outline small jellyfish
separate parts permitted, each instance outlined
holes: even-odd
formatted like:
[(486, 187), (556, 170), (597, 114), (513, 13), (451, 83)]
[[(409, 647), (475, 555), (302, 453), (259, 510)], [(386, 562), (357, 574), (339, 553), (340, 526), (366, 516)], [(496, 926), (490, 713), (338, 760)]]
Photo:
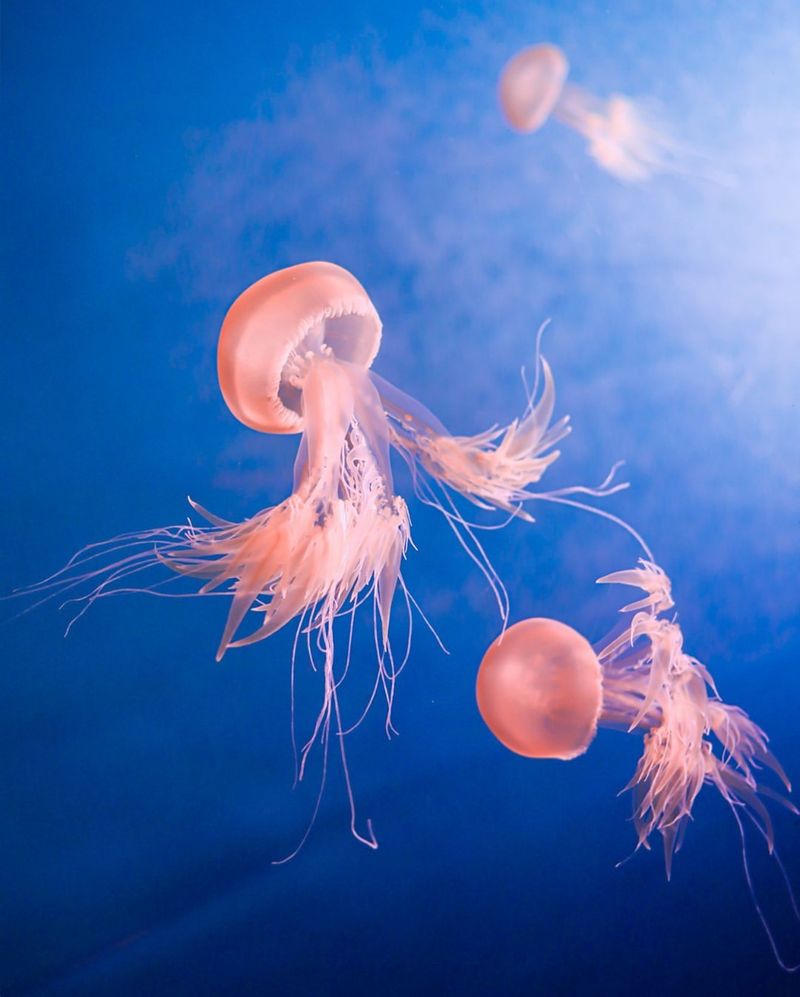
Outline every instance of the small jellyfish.
[(768, 747), (767, 735), (741, 708), (723, 702), (706, 667), (683, 650), (683, 634), (678, 623), (661, 615), (673, 606), (670, 579), (653, 561), (640, 560), (638, 567), (605, 576), (597, 581), (637, 586), (646, 594), (620, 611), (629, 615), (620, 634), (595, 651), (585, 638), (564, 623), (540, 617), (516, 623), (492, 643), (481, 662), (476, 683), (477, 704), (483, 720), (498, 740), (513, 752), (527, 757), (572, 760), (587, 751), (599, 726), (643, 735), (643, 753), (627, 789), (631, 789), (638, 847), (648, 848), (653, 831), (662, 835), (667, 877), (690, 821), (695, 800), (705, 784), (714, 786), (729, 806), (742, 837), (745, 874), (757, 910), (779, 964), (789, 972), (799, 968), (784, 963), (755, 895), (747, 861), (742, 816), (748, 817), (778, 863), (795, 910), (794, 897), (774, 845), (774, 828), (763, 798), (779, 802), (796, 815), (800, 812), (788, 799), (757, 781), (757, 771), (769, 768), (790, 792), (791, 787), (785, 772)]
[[(401, 566), (411, 536), (406, 501), (395, 492), (390, 457), (392, 447), (410, 464), (419, 497), (440, 510), (487, 577), (506, 619), (508, 597), (472, 529), (453, 503), (452, 491), (476, 504), (529, 518), (518, 503), (534, 497), (567, 502), (570, 491), (606, 495), (624, 485), (611, 485), (610, 477), (597, 489), (576, 488), (540, 493), (530, 490), (560, 453), (553, 447), (569, 433), (567, 416), (551, 424), (555, 398), (552, 372), (536, 346), (536, 382), (524, 415), (509, 425), (472, 436), (452, 436), (432, 413), (370, 370), (381, 343), (382, 323), (366, 291), (351, 273), (329, 262), (309, 262), (272, 273), (246, 289), (231, 306), (222, 325), (217, 349), (220, 391), (233, 415), (252, 430), (267, 434), (301, 433), (291, 496), (241, 522), (225, 521), (190, 500), (193, 510), (210, 525), (189, 524), (129, 534), (84, 549), (59, 572), (26, 591), (44, 596), (71, 593), (84, 610), (99, 598), (120, 591), (164, 592), (165, 582), (134, 586), (142, 572), (162, 567), (201, 585), (189, 594), (229, 597), (231, 603), (216, 655), (266, 639), (294, 619), (311, 655), (322, 655), (323, 699), (317, 721), (299, 756), (297, 776), (302, 778), (310, 748), (320, 741), (326, 751), (331, 731), (342, 736), (347, 728), (340, 711), (338, 689), (349, 666), (349, 649), (340, 673), (335, 674), (334, 633), (338, 616), (353, 618), (361, 603), (372, 600), (378, 667), (371, 699), (382, 689), (387, 702), (387, 733), (390, 729), (394, 681), (403, 663), (395, 664), (389, 637), (392, 602), (400, 585), (409, 611), (413, 601), (402, 582)], [(375, 847), (371, 828), (365, 837), (356, 832), (351, 793), (351, 827), (357, 838)], [(349, 793), (343, 736), (338, 738)], [(247, 619), (260, 621), (250, 632), (241, 633)]]
[(561, 49), (551, 44), (540, 44), (523, 49), (509, 60), (502, 70), (499, 83), (499, 94), (502, 110), (510, 126), (519, 132), (530, 133), (539, 130), (551, 115), (586, 137), (590, 154), (600, 166), (622, 181), (642, 181), (659, 172), (676, 169), (674, 144), (664, 132), (648, 118), (641, 106), (626, 97), (616, 94), (604, 100), (566, 81), (569, 69), (567, 58)]

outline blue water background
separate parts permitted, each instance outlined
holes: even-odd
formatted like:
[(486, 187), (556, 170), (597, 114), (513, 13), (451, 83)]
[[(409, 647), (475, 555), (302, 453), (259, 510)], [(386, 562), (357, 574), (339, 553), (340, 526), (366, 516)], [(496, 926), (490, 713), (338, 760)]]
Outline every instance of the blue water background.
[[(536, 327), (551, 317), (544, 347), (575, 430), (546, 479), (551, 486), (597, 482), (622, 457), (632, 488), (606, 505), (641, 529), (671, 577), (688, 650), (709, 665), (726, 700), (741, 704), (768, 732), (785, 768), (800, 780), (800, 522), (800, 113), (800, 9), (790, 2), (391, 4), (12, 1), (3, 4), (2, 562), (2, 591), (38, 580), (88, 541), (183, 520), (187, 493), (224, 517), (243, 517), (286, 496), (297, 438), (264, 438), (237, 425), (220, 400), (213, 366), (217, 329), (231, 299), (259, 275), (307, 259), (332, 259), (357, 273), (386, 325), (376, 370), (430, 406), (457, 433), (516, 416), (525, 401), (518, 368), (531, 360)], [(294, 793), (289, 732), (289, 632), (213, 663), (225, 602), (124, 597), (102, 601), (63, 639), (67, 615), (52, 604), (2, 627), (0, 758), (0, 992), (6, 994), (793, 994), (799, 983), (777, 970), (744, 883), (735, 824), (722, 802), (705, 789), (668, 885), (658, 847), (614, 868), (635, 844), (624, 787), (638, 759), (639, 739), (602, 731), (586, 756), (572, 763), (532, 763), (507, 753), (484, 729), (473, 702), (476, 665), (500, 626), (487, 585), (434, 512), (410, 501), (415, 541), (404, 576), (450, 652), (446, 657), (418, 620), (412, 657), (396, 691), (396, 738), (387, 741), (379, 707), (347, 742), (360, 820), (372, 818), (381, 847), (373, 853), (350, 837), (343, 783), (334, 764), (314, 833), (293, 863), (270, 865), (297, 843), (311, 810), (320, 768)], [(565, 47), (575, 80), (596, 92), (649, 96), (688, 149), (696, 171), (726, 174), (734, 183), (678, 175), (627, 187), (597, 169), (577, 136), (554, 123), (528, 139), (509, 132), (499, 116), (494, 89), (500, 65), (520, 46), (545, 39)], [(633, 564), (636, 545), (607, 522), (544, 506), (534, 527), (516, 522), (484, 542), (512, 597), (512, 619), (553, 615), (598, 640), (611, 626), (626, 593), (593, 586), (596, 576)], [(788, 956), (799, 957), (800, 937), (774, 870), (753, 841), (755, 883)], [(355, 718), (374, 675), (367, 618), (359, 626), (346, 713)], [(782, 856), (800, 884), (800, 822), (784, 812), (775, 816)], [(300, 721), (310, 723), (318, 689), (306, 673)]]

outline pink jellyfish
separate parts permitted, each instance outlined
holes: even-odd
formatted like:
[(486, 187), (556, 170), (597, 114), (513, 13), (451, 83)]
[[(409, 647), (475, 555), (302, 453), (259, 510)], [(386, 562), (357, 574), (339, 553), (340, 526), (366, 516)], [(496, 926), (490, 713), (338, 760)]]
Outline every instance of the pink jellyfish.
[[(387, 731), (391, 729), (391, 707), (397, 671), (389, 639), (391, 605), (399, 584), (409, 607), (412, 601), (399, 574), (411, 533), (407, 504), (394, 490), (389, 448), (396, 448), (411, 466), (419, 496), (439, 509), (491, 583), (505, 620), (508, 597), (469, 525), (454, 505), (449, 489), (480, 505), (531, 518), (517, 507), (522, 500), (538, 497), (565, 502), (569, 493), (612, 494), (611, 476), (597, 489), (576, 488), (542, 493), (529, 491), (559, 454), (553, 447), (570, 432), (567, 417), (550, 425), (556, 396), (551, 370), (536, 348), (537, 381), (524, 416), (509, 425), (472, 436), (452, 436), (428, 410), (369, 370), (381, 343), (382, 323), (371, 300), (354, 275), (330, 262), (309, 262), (272, 273), (243, 291), (224, 318), (218, 345), (218, 380), (228, 408), (243, 424), (261, 433), (302, 433), (291, 496), (241, 522), (226, 522), (190, 500), (193, 509), (211, 525), (185, 525), (129, 534), (83, 549), (64, 569), (27, 591), (50, 595), (78, 589), (81, 613), (98, 598), (119, 591), (163, 591), (164, 581), (148, 587), (132, 587), (132, 578), (160, 565), (202, 584), (195, 594), (228, 596), (230, 606), (217, 653), (261, 641), (296, 619), (298, 636), (305, 632), (312, 663), (315, 649), (322, 655), (323, 695), (319, 715), (300, 755), (297, 777), (302, 778), (309, 751), (320, 740), (326, 752), (332, 723), (338, 736), (346, 732), (338, 700), (339, 684), (349, 665), (349, 652), (340, 675), (335, 674), (334, 635), (336, 618), (347, 613), (351, 621), (362, 601), (373, 600), (378, 666), (372, 698), (382, 688), (387, 701)], [(371, 828), (366, 837), (357, 833), (342, 736), (338, 737), (351, 805), (351, 827), (356, 837), (375, 848)], [(249, 633), (241, 632), (246, 619), (260, 621)]]
[(791, 972), (798, 968), (784, 963), (755, 895), (745, 852), (742, 814), (750, 819), (781, 868), (796, 913), (794, 898), (774, 844), (774, 828), (763, 797), (779, 802), (795, 814), (800, 813), (789, 800), (757, 781), (756, 772), (766, 766), (791, 791), (787, 775), (768, 747), (768, 735), (739, 708), (722, 702), (708, 669), (684, 651), (681, 626), (662, 615), (673, 606), (670, 579), (659, 566), (642, 558), (637, 568), (604, 576), (598, 582), (627, 584), (644, 590), (645, 596), (620, 610), (630, 615), (620, 635), (595, 651), (586, 639), (570, 627), (553, 619), (533, 618), (515, 624), (492, 643), (480, 664), (476, 686), (477, 705), (484, 722), (502, 744), (525, 757), (571, 760), (586, 752), (600, 726), (643, 735), (643, 754), (628, 787), (633, 793), (633, 814), (639, 847), (649, 848), (649, 836), (656, 831), (662, 835), (668, 879), (674, 853), (679, 850), (698, 795), (704, 785), (713, 785), (730, 807), (742, 837), (745, 874), (757, 910), (780, 966)]
[(674, 145), (649, 119), (638, 105), (626, 97), (614, 94), (605, 101), (566, 81), (569, 65), (563, 50), (551, 44), (540, 44), (523, 49), (506, 63), (499, 78), (499, 94), (502, 110), (510, 126), (518, 131), (527, 133), (539, 130), (551, 115), (577, 131), (586, 138), (590, 154), (600, 166), (622, 181), (642, 181), (661, 171), (674, 169)]

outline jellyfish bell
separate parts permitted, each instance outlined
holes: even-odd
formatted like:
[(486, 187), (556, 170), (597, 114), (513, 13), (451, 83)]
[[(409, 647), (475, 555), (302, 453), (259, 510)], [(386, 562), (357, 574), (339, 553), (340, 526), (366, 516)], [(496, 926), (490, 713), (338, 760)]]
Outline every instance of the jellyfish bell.
[(502, 70), (499, 83), (499, 97), (502, 110), (510, 126), (519, 132), (530, 133), (540, 129), (550, 116), (560, 97), (569, 69), (567, 58), (561, 49), (551, 44), (540, 44), (523, 49), (509, 60)]
[(228, 408), (245, 425), (264, 433), (297, 433), (303, 430), (303, 418), (295, 372), (292, 378), (292, 362), (309, 353), (318, 353), (326, 345), (337, 358), (365, 369), (370, 367), (380, 347), (382, 324), (374, 305), (358, 280), (345, 269), (332, 263), (319, 261), (299, 264), (267, 275), (250, 286), (231, 304), (221, 327), (217, 350), (219, 386)]
[(595, 735), (602, 702), (601, 668), (594, 651), (586, 639), (571, 627), (552, 619), (534, 618), (514, 624), (489, 647), (480, 665), (476, 686), (477, 704), (483, 720), (498, 740), (515, 753), (532, 758), (574, 759), (585, 752)]

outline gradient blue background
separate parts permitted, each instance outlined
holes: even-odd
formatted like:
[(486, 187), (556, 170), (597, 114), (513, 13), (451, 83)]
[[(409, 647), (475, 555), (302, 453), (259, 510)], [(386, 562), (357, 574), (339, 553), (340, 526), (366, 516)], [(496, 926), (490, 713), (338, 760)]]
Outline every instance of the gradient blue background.
[[(794, 2), (446, 3), (104, 3), (7, 0), (3, 7), (2, 564), (2, 591), (41, 578), (87, 541), (183, 519), (187, 492), (223, 517), (243, 517), (286, 496), (296, 440), (259, 437), (236, 424), (219, 398), (214, 372), (215, 335), (230, 300), (257, 276), (304, 259), (329, 258), (355, 271), (386, 323), (376, 370), (431, 406), (455, 432), (514, 417), (524, 402), (519, 376), (541, 319), (552, 317), (545, 348), (575, 429), (548, 483), (595, 482), (623, 456), (633, 488), (607, 504), (642, 530), (671, 577), (689, 651), (710, 665), (725, 699), (742, 704), (767, 731), (787, 770), (800, 779), (798, 569), (800, 565), (800, 256), (800, 12)], [(472, 698), (476, 665), (499, 625), (486, 585), (435, 514), (412, 502), (415, 544), (404, 574), (451, 653), (445, 657), (422, 625), (395, 701), (399, 738), (385, 740), (380, 709), (348, 741), (360, 817), (372, 817), (381, 847), (372, 853), (350, 838), (342, 783), (335, 766), (316, 828), (302, 854), (285, 867), (269, 864), (296, 844), (311, 808), (317, 778), (292, 793), (288, 690), (289, 634), (212, 662), (225, 610), (222, 601), (105, 600), (64, 640), (65, 617), (53, 604), (2, 627), (0, 747), (0, 993), (9, 994), (783, 994), (798, 986), (776, 968), (744, 885), (735, 824), (721, 801), (706, 789), (668, 885), (657, 848), (615, 868), (635, 842), (623, 787), (637, 762), (638, 739), (602, 731), (588, 755), (572, 763), (529, 763), (504, 751), (483, 728)], [(601, 94), (617, 91), (654, 98), (679, 138), (736, 185), (675, 176), (628, 188), (595, 168), (578, 137), (555, 124), (526, 139), (505, 129), (495, 102), (496, 73), (516, 48), (542, 39), (565, 46), (575, 80)], [(624, 593), (594, 587), (596, 576), (630, 565), (637, 552), (628, 537), (598, 519), (543, 507), (537, 524), (486, 535), (486, 547), (511, 591), (513, 620), (534, 614), (560, 617), (596, 640), (610, 628)], [(756, 858), (755, 881), (788, 956), (798, 957), (800, 937), (770, 863)], [(800, 821), (777, 814), (778, 836), (790, 875), (800, 884)], [(373, 672), (365, 620), (347, 706), (355, 716)], [(314, 704), (314, 680), (307, 678), (306, 720)]]

